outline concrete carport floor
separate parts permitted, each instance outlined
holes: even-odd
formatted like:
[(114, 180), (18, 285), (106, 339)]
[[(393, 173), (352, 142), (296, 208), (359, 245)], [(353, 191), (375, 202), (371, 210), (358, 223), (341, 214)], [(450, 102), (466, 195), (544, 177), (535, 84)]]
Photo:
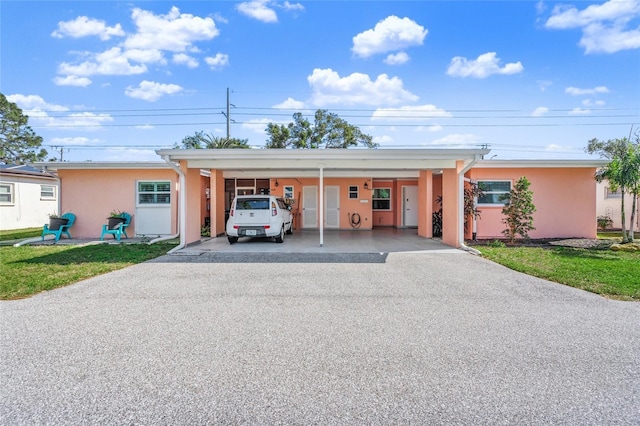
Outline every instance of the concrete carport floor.
[(460, 251), (444, 244), (438, 239), (431, 239), (418, 236), (417, 229), (408, 228), (402, 229), (388, 227), (369, 230), (323, 230), (323, 245), (320, 247), (320, 232), (316, 230), (295, 230), (292, 235), (285, 235), (284, 243), (275, 243), (273, 238), (258, 238), (242, 237), (236, 244), (230, 244), (224, 235), (204, 241), (198, 244), (191, 245), (182, 250), (182, 254), (199, 254), (208, 252), (227, 253), (343, 253), (358, 253), (363, 254), (401, 252), (442, 251), (457, 252)]
[[(0, 424), (364, 424), (377, 425), (402, 424), (638, 424), (640, 400), (640, 304), (615, 301), (515, 272), (460, 250), (441, 249), (378, 253), (208, 253), (193, 255), (170, 255), (22, 300), (0, 302)], [(299, 259), (298, 263), (274, 262), (274, 258)], [(281, 244), (263, 243), (270, 247), (286, 247), (295, 237)]]

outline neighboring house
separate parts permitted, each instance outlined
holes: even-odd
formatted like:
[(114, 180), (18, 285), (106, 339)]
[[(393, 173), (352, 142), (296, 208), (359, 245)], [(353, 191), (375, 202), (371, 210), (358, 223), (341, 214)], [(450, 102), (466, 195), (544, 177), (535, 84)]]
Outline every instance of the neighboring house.
[(59, 213), (58, 197), (59, 191), (58, 179), (52, 174), (43, 172), (30, 166), (23, 166), (0, 165), (0, 230), (11, 230), (43, 226), (49, 220), (48, 215), (54, 213)]
[[(597, 184), (597, 216), (607, 216), (613, 220), (611, 229), (621, 229), (621, 200), (622, 196), (620, 190), (614, 191), (610, 190), (609, 182), (606, 180)], [(626, 194), (625, 200), (626, 229), (629, 229), (633, 200), (632, 194)], [(640, 233), (640, 200), (636, 201), (636, 213), (634, 223), (634, 230)]]
[[(490, 151), (486, 149), (389, 149), (245, 150), (223, 149), (219, 150), (158, 150), (165, 163), (105, 163), (87, 162), (38, 163), (43, 167), (57, 171), (61, 181), (63, 210), (78, 214), (78, 226), (73, 228), (79, 237), (97, 238), (109, 210), (126, 210), (134, 215), (132, 230), (135, 235), (157, 236), (180, 233), (181, 245), (200, 241), (201, 225), (209, 224), (212, 236), (223, 235), (230, 202), (238, 194), (271, 193), (294, 199), (293, 211), (295, 228), (319, 230), (319, 243), (323, 245), (323, 232), (334, 229), (374, 230), (379, 227), (416, 228), (418, 235), (431, 238), (433, 213), (440, 208), (437, 200), (442, 199), (443, 224), (442, 241), (457, 248), (475, 231), (477, 238), (500, 238), (504, 228), (498, 196), (511, 188), (514, 182), (524, 175), (530, 180), (536, 206), (532, 238), (571, 237), (596, 238), (596, 183), (592, 176), (605, 163), (595, 160), (553, 161), (498, 161), (481, 159)], [(463, 212), (463, 187), (468, 180), (480, 181), (493, 190), (480, 201), (481, 218), (465, 231)]]

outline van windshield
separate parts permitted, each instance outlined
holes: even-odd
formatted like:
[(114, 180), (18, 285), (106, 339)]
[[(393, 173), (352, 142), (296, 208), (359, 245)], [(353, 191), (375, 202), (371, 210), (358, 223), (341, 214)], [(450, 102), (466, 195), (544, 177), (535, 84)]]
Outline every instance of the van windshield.
[(236, 210), (269, 210), (269, 199), (263, 198), (245, 198), (243, 199), (238, 199), (236, 203)]

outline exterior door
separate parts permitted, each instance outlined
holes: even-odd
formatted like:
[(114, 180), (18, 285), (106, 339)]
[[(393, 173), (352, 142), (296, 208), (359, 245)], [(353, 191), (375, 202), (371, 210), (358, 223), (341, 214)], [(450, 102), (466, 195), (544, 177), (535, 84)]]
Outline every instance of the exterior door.
[(403, 227), (418, 227), (418, 186), (402, 186), (403, 202)]
[(325, 216), (325, 228), (339, 228), (340, 219), (340, 215), (339, 202), (340, 201), (339, 186), (325, 186)]
[(318, 210), (317, 206), (318, 202), (318, 190), (317, 186), (303, 186), (302, 205), (302, 228), (318, 228)]

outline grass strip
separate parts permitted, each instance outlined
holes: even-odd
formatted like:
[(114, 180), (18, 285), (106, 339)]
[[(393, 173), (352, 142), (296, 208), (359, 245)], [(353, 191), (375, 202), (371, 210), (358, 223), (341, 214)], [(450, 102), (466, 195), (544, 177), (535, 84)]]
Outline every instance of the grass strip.
[(617, 299), (640, 301), (640, 253), (616, 252), (608, 250), (596, 250), (562, 247), (553, 248), (523, 247), (487, 247), (478, 248), (484, 257), (517, 271), (605, 296)]
[(41, 235), (43, 228), (39, 227), (37, 228), (29, 228), (14, 230), (8, 230), (0, 231), (0, 241), (9, 241), (22, 239), (36, 237)]
[(17, 299), (26, 297), (45, 291), (68, 285), (88, 278), (123, 268), (152, 259), (165, 254), (176, 245), (168, 242), (151, 245), (143, 244), (105, 244), (81, 246), (71, 245), (6, 247), (0, 247), (0, 300)]

